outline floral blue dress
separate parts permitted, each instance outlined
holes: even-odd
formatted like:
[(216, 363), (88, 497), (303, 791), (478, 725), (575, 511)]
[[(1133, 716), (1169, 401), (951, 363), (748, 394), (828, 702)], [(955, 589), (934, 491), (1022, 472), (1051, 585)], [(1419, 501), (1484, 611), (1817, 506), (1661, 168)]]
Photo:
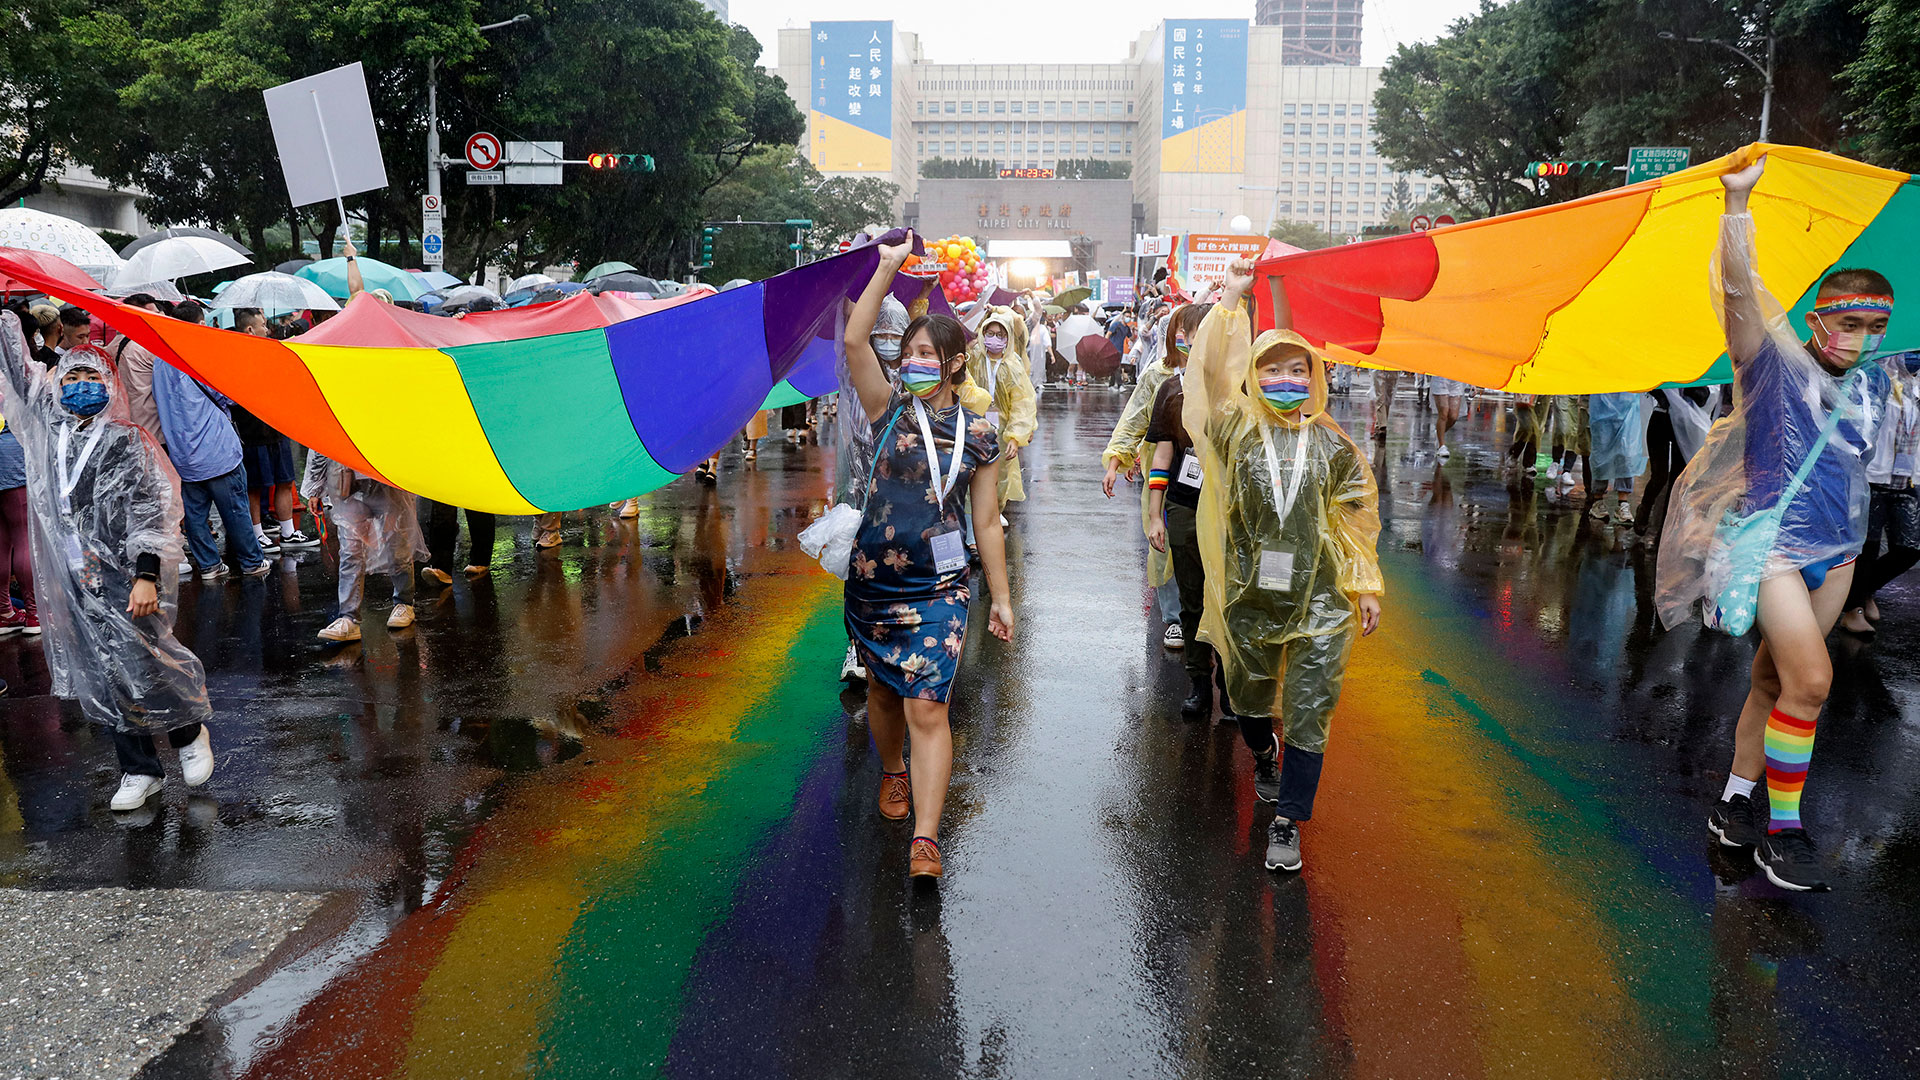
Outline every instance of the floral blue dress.
[[(998, 435), (986, 417), (967, 412), (960, 473), (938, 507), (911, 395), (897, 392), (885, 415), (874, 423), (876, 442), (865, 516), (855, 542), (844, 595), (846, 628), (872, 678), (904, 697), (946, 702), (964, 648), (970, 595), (965, 565), (941, 574), (936, 568), (932, 537), (939, 532), (964, 529), (964, 514), (975, 469), (994, 466), (999, 457)], [(942, 412), (927, 410), (943, 481), (953, 452), (954, 426), (961, 411), (957, 405)]]

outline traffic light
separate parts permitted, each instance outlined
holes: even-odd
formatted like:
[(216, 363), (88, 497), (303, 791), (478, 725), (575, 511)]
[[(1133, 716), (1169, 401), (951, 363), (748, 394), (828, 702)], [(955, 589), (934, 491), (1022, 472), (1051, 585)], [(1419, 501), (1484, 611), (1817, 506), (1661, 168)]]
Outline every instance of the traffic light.
[(1605, 160), (1586, 160), (1582, 161), (1537, 161), (1528, 163), (1524, 175), (1529, 178), (1541, 178), (1573, 175), (1584, 176), (1597, 176), (1606, 174), (1610, 162)]
[(654, 161), (650, 154), (591, 153), (586, 160), (590, 167), (597, 170), (607, 170), (653, 172), (655, 168)]
[(784, 223), (787, 227), (799, 229), (811, 229), (815, 223), (810, 219), (787, 219)]
[(700, 245), (700, 262), (704, 265), (711, 265), (713, 261), (715, 240), (721, 231), (719, 226), (710, 225), (703, 227)]

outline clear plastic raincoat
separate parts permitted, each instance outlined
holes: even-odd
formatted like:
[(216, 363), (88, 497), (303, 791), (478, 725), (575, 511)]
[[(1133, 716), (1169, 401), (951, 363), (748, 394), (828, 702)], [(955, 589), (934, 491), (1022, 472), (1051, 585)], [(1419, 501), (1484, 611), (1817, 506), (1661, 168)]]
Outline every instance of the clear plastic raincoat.
[[(1724, 216), (1720, 244), (1712, 269), (1712, 285), (1721, 317), (1760, 320), (1765, 335), (1755, 356), (1736, 356), (1733, 411), (1713, 425), (1704, 445), (1675, 483), (1659, 552), (1655, 599), (1662, 622), (1671, 629), (1701, 610), (1709, 625), (1743, 634), (1755, 612), (1739, 608), (1761, 580), (1808, 568), (1821, 568), (1861, 551), (1869, 504), (1867, 465), (1887, 380), (1877, 366), (1862, 363), (1841, 377), (1829, 373), (1809, 352), (1777, 300), (1768, 293), (1755, 272), (1755, 235), (1751, 215)], [(1790, 500), (1783, 500), (1836, 410), (1839, 414), (1826, 443)]]
[[(1156, 353), (1152, 361), (1139, 369), (1135, 387), (1103, 453), (1103, 464), (1115, 464), (1123, 474), (1137, 467), (1145, 470), (1150, 457), (1145, 439), (1154, 403), (1162, 386), (1174, 375), (1175, 369), (1166, 365), (1163, 353)], [(1159, 588), (1172, 578), (1171, 554), (1148, 547), (1148, 579), (1151, 586)], [(1143, 534), (1149, 529), (1151, 522), (1147, 489), (1143, 486), (1141, 496), (1141, 514)]]
[(1635, 479), (1647, 468), (1646, 439), (1648, 412), (1642, 405), (1646, 395), (1636, 392), (1619, 392), (1590, 395), (1587, 406), (1591, 473), (1594, 482)]
[[(1217, 305), (1202, 322), (1189, 356), (1183, 420), (1203, 459), (1207, 480), (1200, 497), (1197, 535), (1206, 572), (1206, 603), (1199, 636), (1219, 650), (1224, 662), (1229, 699), (1237, 712), (1281, 718), (1286, 743), (1323, 753), (1352, 642), (1357, 635), (1354, 596), (1385, 591), (1375, 548), (1380, 528), (1377, 491), (1370, 467), (1359, 449), (1327, 414), (1327, 362), (1305, 339), (1290, 331), (1269, 330), (1250, 344), (1246, 312)], [(1254, 360), (1275, 347), (1297, 347), (1310, 355), (1311, 395), (1296, 415), (1281, 414), (1259, 394)]]
[(392, 574), (428, 557), (418, 520), (415, 495), (360, 474), (316, 452), (310, 452), (300, 491), (303, 501), (320, 495), (334, 529), (339, 533), (340, 575), (343, 582), (367, 573)]
[[(126, 395), (105, 355), (89, 346), (68, 351), (51, 373), (32, 358), (14, 316), (0, 313), (0, 405), (25, 454), (37, 607), (55, 696), (76, 699), (88, 720), (124, 731), (173, 729), (211, 719), (201, 661), (172, 635), (178, 592), (177, 568), (183, 557), (179, 480), (158, 444), (131, 419)], [(60, 380), (81, 366), (98, 371), (106, 382), (109, 404), (88, 421), (60, 405)], [(136, 618), (126, 612), (140, 556), (157, 556), (159, 612)]]
[[(967, 367), (970, 382), (986, 391), (991, 402), (988, 417), (997, 420), (1001, 451), (999, 486), (999, 502), (1003, 509), (1008, 502), (1025, 500), (1021, 462), (1011, 451), (1030, 444), (1037, 425), (1037, 400), (1026, 362), (1027, 332), (1024, 319), (1009, 308), (995, 308), (980, 325), (980, 335), (969, 345)], [(1008, 337), (1008, 343), (999, 358), (989, 358), (980, 337), (996, 326)]]

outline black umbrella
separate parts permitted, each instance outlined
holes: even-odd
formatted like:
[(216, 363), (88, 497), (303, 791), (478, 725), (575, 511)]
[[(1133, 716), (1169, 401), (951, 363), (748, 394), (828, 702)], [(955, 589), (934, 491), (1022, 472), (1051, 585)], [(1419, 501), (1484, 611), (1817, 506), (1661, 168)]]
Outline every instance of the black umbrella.
[(203, 228), (177, 226), (160, 229), (140, 237), (123, 248), (120, 253), (123, 259), (129, 258), (140, 250), (164, 239), (179, 237), (201, 237), (217, 241), (243, 256), (251, 257), (253, 253), (238, 241), (221, 233)]
[(587, 282), (587, 287), (596, 294), (610, 291), (642, 294), (651, 297), (661, 295), (661, 283), (649, 277), (634, 272), (617, 272), (594, 278)]
[(295, 274), (301, 269), (312, 264), (313, 260), (301, 258), (287, 261), (280, 264), (273, 269), (277, 272), (287, 274)]

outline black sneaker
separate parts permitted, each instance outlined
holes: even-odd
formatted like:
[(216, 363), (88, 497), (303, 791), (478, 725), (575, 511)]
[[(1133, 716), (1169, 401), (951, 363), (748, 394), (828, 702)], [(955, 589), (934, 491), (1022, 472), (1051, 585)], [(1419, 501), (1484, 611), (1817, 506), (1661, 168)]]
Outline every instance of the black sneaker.
[(1707, 827), (1718, 839), (1721, 845), (1732, 848), (1746, 848), (1755, 846), (1764, 832), (1765, 823), (1754, 800), (1748, 795), (1736, 795), (1719, 802), (1711, 809), (1707, 821)]
[(1193, 679), (1189, 694), (1182, 703), (1181, 710), (1183, 718), (1190, 721), (1204, 720), (1210, 715), (1213, 705), (1213, 693), (1209, 678), (1204, 674)]
[(1268, 870), (1297, 871), (1303, 866), (1299, 825), (1286, 819), (1277, 817), (1270, 823), (1264, 865)]
[(1754, 859), (1772, 883), (1781, 888), (1796, 891), (1827, 891), (1829, 886), (1822, 876), (1812, 840), (1804, 828), (1792, 828), (1762, 835), (1755, 849)]
[(1262, 801), (1270, 803), (1277, 803), (1279, 799), (1281, 782), (1279, 757), (1276, 738), (1276, 748), (1264, 755), (1255, 753), (1254, 785), (1257, 797)]

